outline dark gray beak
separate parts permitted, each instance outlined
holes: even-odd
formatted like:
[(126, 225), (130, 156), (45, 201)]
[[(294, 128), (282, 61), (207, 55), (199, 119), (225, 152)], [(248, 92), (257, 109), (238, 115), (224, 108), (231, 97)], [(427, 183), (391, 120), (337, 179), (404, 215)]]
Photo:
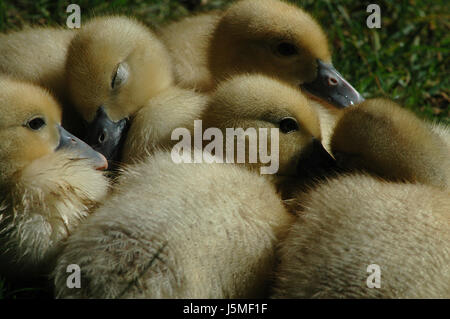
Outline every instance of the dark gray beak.
[(100, 170), (104, 170), (108, 168), (108, 163), (105, 157), (101, 154), (93, 149), (88, 145), (64, 129), (62, 126), (58, 125), (58, 129), (60, 134), (60, 140), (58, 145), (55, 151), (64, 150), (69, 150), (74, 153), (78, 155), (77, 158), (82, 159), (86, 159), (90, 161), (93, 165), (95, 169)]
[(94, 148), (97, 151), (103, 154), (107, 159), (110, 164), (114, 161), (118, 160), (122, 144), (126, 136), (128, 125), (128, 119), (122, 119), (116, 122), (115, 122), (110, 119), (103, 106), (98, 109), (95, 119), (87, 125), (87, 131), (86, 142)]
[(318, 65), (317, 70), (317, 76), (315, 80), (311, 82), (302, 84), (301, 86), (306, 92), (339, 108), (343, 108), (361, 103), (364, 99), (361, 95), (350, 83), (346, 81), (344, 77), (330, 64), (325, 63), (318, 59), (317, 62)]

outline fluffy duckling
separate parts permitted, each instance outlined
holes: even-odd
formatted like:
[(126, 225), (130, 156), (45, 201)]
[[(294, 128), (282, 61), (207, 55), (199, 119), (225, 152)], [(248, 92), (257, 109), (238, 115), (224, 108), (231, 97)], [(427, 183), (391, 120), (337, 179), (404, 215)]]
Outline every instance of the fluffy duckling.
[[(334, 161), (321, 144), (321, 132), (319, 120), (316, 110), (311, 106), (308, 99), (295, 87), (264, 75), (250, 74), (236, 76), (226, 81), (221, 82), (213, 94), (209, 103), (202, 117), (204, 129), (214, 127), (220, 129), (225, 137), (227, 128), (240, 128), (244, 130), (255, 128), (259, 139), (261, 133), (259, 129), (279, 128), (278, 146), (278, 166), (277, 177), (295, 176), (301, 169), (301, 176), (317, 174), (320, 169), (333, 166)], [(246, 147), (246, 166), (260, 169), (262, 165), (261, 161), (254, 163), (249, 163), (248, 154), (250, 147)], [(311, 161), (308, 154), (314, 154), (315, 158)], [(223, 147), (223, 153), (226, 153), (226, 143)]]
[[(450, 192), (438, 189), (428, 185), (395, 183), (370, 178), (366, 175), (340, 176), (308, 192), (306, 200), (301, 198), (304, 207), (278, 252), (281, 262), (275, 278), (273, 298), (450, 298), (450, 214)], [(380, 288), (369, 288), (367, 282), (373, 283), (371, 265), (380, 268)]]
[(147, 103), (149, 99), (172, 85), (172, 74), (169, 55), (164, 46), (148, 28), (136, 20), (119, 16), (109, 16), (92, 19), (85, 24), (72, 40), (68, 51), (66, 67), (67, 84), (71, 100), (77, 110), (88, 123), (86, 141), (109, 159), (116, 159), (120, 150), (119, 145), (123, 142), (129, 119), (132, 115)]
[(171, 24), (161, 30), (161, 36), (170, 51), (173, 61), (176, 80), (182, 87), (194, 88), (204, 91), (208, 91), (214, 88), (218, 82), (237, 74), (258, 72), (281, 79), (293, 85), (302, 87), (313, 95), (339, 107), (356, 104), (363, 100), (360, 94), (333, 68), (326, 36), (317, 22), (308, 14), (296, 6), (277, 0), (242, 0), (234, 3), (225, 11), (190, 17)]
[(0, 274), (12, 277), (22, 277), (43, 271), (58, 251), (60, 244), (104, 197), (108, 188), (108, 183), (100, 170), (107, 168), (106, 158), (60, 127), (61, 112), (56, 101), (48, 92), (33, 84), (24, 82), (1, 76), (0, 81), (0, 247)]
[[(294, 218), (285, 209), (272, 184), (264, 178), (241, 167), (221, 164), (175, 164), (168, 152), (156, 152), (151, 159), (139, 165), (131, 166), (123, 173), (115, 194), (107, 204), (99, 209), (69, 238), (55, 270), (55, 293), (58, 298), (238, 298), (261, 297), (267, 294), (267, 279), (274, 267), (274, 247)], [(67, 265), (77, 263), (81, 270), (81, 289), (67, 289)]]
[[(120, 175), (115, 191), (107, 203), (93, 214), (68, 240), (54, 273), (56, 297), (67, 298), (245, 298), (267, 296), (267, 285), (276, 261), (274, 255), (277, 244), (293, 221), (294, 216), (288, 213), (270, 178), (266, 178), (243, 166), (220, 163), (220, 159), (204, 152), (202, 164), (176, 163), (172, 152), (157, 152), (144, 162), (129, 167)], [(235, 127), (278, 128), (283, 131), (280, 135), (280, 170), (286, 175), (298, 169), (300, 174), (307, 172), (307, 167), (315, 167), (318, 162), (331, 157), (321, 148), (319, 123), (306, 100), (297, 89), (273, 79), (257, 75), (240, 76), (222, 83), (218, 88), (206, 113), (210, 124)], [(79, 264), (81, 271), (81, 289), (69, 289), (66, 285), (67, 274), (66, 267), (70, 264)]]
[[(364, 102), (357, 108), (346, 110), (338, 122), (332, 140), (331, 146), (341, 166), (367, 172), (340, 176), (321, 184), (307, 193), (298, 194), (296, 212), (300, 216), (290, 231), (279, 252), (281, 262), (276, 276), (273, 296), (277, 298), (450, 298), (450, 194), (448, 188), (448, 175), (450, 164), (450, 155), (443, 140), (410, 112), (387, 100), (376, 99)], [(374, 265), (381, 271), (381, 286), (377, 288), (369, 287)]]

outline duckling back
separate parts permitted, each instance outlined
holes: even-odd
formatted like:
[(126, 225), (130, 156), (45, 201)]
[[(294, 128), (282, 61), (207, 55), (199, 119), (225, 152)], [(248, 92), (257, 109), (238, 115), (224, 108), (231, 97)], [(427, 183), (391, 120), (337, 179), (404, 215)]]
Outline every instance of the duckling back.
[[(273, 298), (450, 298), (450, 193), (427, 185), (393, 183), (375, 179), (366, 175), (350, 175), (337, 178), (322, 184), (299, 199), (303, 208), (297, 221), (291, 229), (279, 252), (280, 262), (273, 291)], [(372, 288), (367, 283), (372, 272), (367, 270), (370, 265), (376, 265), (381, 271), (381, 288)]]
[(62, 101), (67, 97), (64, 72), (66, 60), (66, 56), (70, 42), (76, 33), (74, 30), (59, 28), (40, 28), (28, 28), (23, 30), (0, 35), (0, 72), (40, 85), (50, 90)]
[[(234, 165), (216, 164), (175, 164), (168, 153), (158, 152), (150, 160), (125, 170), (113, 197), (70, 237), (54, 272), (57, 297), (94, 298), (243, 298), (264, 296), (275, 261), (274, 256), (276, 244), (292, 221), (292, 217), (285, 209), (273, 186), (264, 178)], [(66, 284), (66, 266), (75, 263), (81, 267), (81, 289), (67, 289)]]
[(213, 13), (203, 14), (186, 18), (180, 21), (169, 24), (160, 31), (161, 38), (169, 50), (172, 61), (175, 79), (176, 83), (184, 88), (193, 88), (202, 92), (209, 91), (214, 88), (214, 82), (208, 66), (208, 47), (215, 27), (221, 15), (218, 11)]

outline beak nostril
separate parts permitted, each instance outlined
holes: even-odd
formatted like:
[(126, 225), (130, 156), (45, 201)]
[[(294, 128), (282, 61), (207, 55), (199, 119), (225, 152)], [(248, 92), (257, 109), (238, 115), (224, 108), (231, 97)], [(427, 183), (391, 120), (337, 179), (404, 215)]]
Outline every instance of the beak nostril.
[(329, 77), (328, 80), (328, 85), (332, 86), (336, 86), (338, 84), (338, 80), (337, 79), (333, 77)]
[(106, 137), (105, 133), (102, 133), (99, 137), (98, 139), (99, 143), (103, 143), (105, 141)]

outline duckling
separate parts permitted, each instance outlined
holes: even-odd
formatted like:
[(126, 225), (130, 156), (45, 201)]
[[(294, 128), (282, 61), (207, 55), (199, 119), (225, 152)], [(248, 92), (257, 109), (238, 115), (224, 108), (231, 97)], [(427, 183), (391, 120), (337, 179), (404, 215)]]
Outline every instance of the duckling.
[[(385, 99), (368, 100), (355, 108), (344, 111), (337, 124), (330, 145), (341, 167), (359, 171), (338, 176), (318, 185), (306, 193), (298, 193), (294, 210), (299, 217), (289, 232), (279, 251), (280, 264), (274, 280), (273, 297), (278, 298), (450, 298), (450, 194), (448, 186), (448, 170), (450, 166), (450, 155), (443, 140), (410, 112)], [(377, 268), (381, 277), (378, 288), (369, 285), (370, 275)]]
[(129, 118), (137, 111), (147, 103), (149, 99), (171, 86), (173, 82), (169, 55), (161, 41), (145, 26), (136, 20), (121, 16), (106, 16), (92, 19), (84, 25), (72, 40), (68, 51), (66, 67), (67, 84), (70, 97), (76, 109), (88, 123), (86, 141), (109, 159), (116, 159), (120, 151), (120, 145), (124, 140)]
[[(426, 185), (408, 183), (404, 184), (384, 181), (358, 174), (349, 176), (344, 175), (321, 184), (301, 199), (304, 208), (278, 251), (280, 263), (275, 279), (272, 297), (277, 298), (450, 298), (450, 223), (450, 192)], [(380, 288), (369, 288), (373, 282), (370, 276), (377, 267), (380, 272)]]
[[(225, 298), (260, 297), (266, 293), (266, 278), (273, 269), (275, 244), (294, 217), (286, 211), (272, 184), (264, 178), (241, 167), (219, 164), (175, 164), (168, 152), (157, 152), (143, 164), (130, 166), (123, 174), (116, 193), (107, 204), (97, 211), (70, 237), (54, 271), (57, 298)], [(79, 264), (81, 271), (81, 289), (69, 289), (66, 285), (68, 264)]]
[(108, 190), (108, 182), (100, 170), (106, 169), (107, 165), (106, 159), (60, 126), (61, 116), (60, 108), (56, 101), (48, 92), (34, 84), (21, 81), (2, 75), (0, 81), (0, 167), (0, 274), (10, 277), (21, 277), (32, 276), (48, 269), (59, 249), (60, 245), (99, 202), (103, 200)]
[[(119, 177), (113, 194), (105, 205), (98, 210), (69, 238), (53, 274), (56, 296), (62, 298), (245, 298), (268, 296), (267, 286), (276, 262), (274, 256), (275, 249), (296, 216), (288, 213), (272, 179), (261, 175), (250, 166), (221, 163), (218, 154), (203, 152), (204, 163), (176, 163), (171, 152), (157, 151), (143, 162), (126, 167)], [(327, 155), (320, 143), (320, 127), (312, 109), (308, 107), (306, 98), (295, 88), (279, 81), (260, 75), (241, 75), (220, 84), (212, 98), (207, 111), (207, 123), (233, 127), (280, 128), (280, 169), (285, 175), (297, 169), (299, 174), (309, 171), (306, 167), (313, 167)], [(81, 270), (81, 289), (69, 289), (66, 285), (67, 276), (66, 269), (68, 264), (78, 264)]]
[[(202, 118), (204, 130), (212, 127), (219, 128), (226, 135), (227, 128), (241, 128), (245, 130), (252, 128), (279, 128), (278, 150), (278, 166), (277, 177), (296, 176), (300, 168), (302, 176), (318, 174), (318, 170), (333, 167), (334, 161), (321, 144), (321, 125), (316, 110), (310, 105), (310, 101), (295, 87), (276, 79), (259, 74), (249, 74), (245, 75), (238, 75), (220, 83), (212, 95), (211, 100), (204, 112)], [(244, 164), (253, 169), (262, 167), (261, 160), (250, 164), (248, 159)], [(306, 155), (311, 153), (316, 155), (313, 161)], [(246, 159), (248, 157), (249, 146), (246, 150)], [(225, 155), (226, 147), (224, 142), (223, 152)], [(257, 129), (257, 135), (262, 134)]]
[(210, 91), (221, 81), (237, 74), (258, 72), (281, 79), (295, 86), (300, 86), (314, 96), (339, 107), (343, 107), (361, 102), (363, 98), (334, 68), (331, 63), (331, 57), (326, 36), (317, 22), (306, 12), (294, 5), (277, 0), (242, 0), (234, 3), (224, 12), (214, 12), (187, 18), (170, 24), (160, 31), (161, 37), (167, 46), (172, 56), (176, 81), (183, 87), (194, 88), (203, 91)]

